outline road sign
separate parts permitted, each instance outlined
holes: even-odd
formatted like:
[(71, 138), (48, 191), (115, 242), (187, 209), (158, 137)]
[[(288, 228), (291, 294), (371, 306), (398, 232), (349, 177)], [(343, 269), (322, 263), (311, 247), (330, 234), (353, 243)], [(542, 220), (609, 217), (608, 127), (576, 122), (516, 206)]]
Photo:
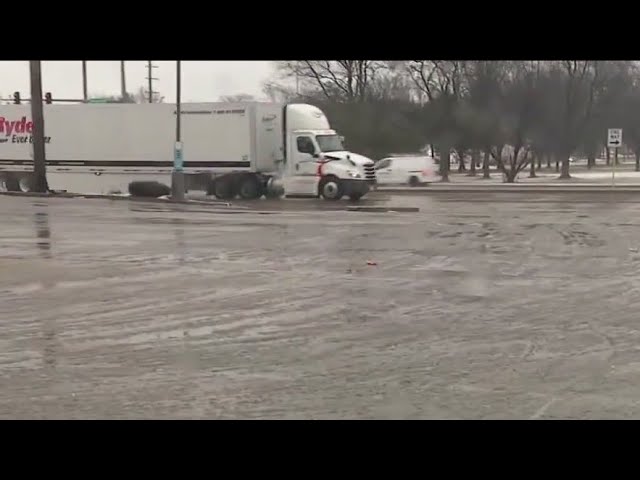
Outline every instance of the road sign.
[(174, 149), (174, 170), (177, 171), (182, 171), (183, 169), (183, 162), (184, 164), (183, 155), (183, 146), (182, 142), (175, 142)]
[(616, 148), (621, 147), (622, 143), (622, 129), (618, 128), (609, 128), (608, 131), (608, 140), (607, 144), (609, 148)]
[(617, 156), (618, 148), (622, 146), (622, 129), (618, 128), (609, 128), (608, 131), (608, 137), (607, 146), (610, 148), (614, 148), (616, 153), (612, 168), (612, 187), (616, 186), (615, 185), (615, 176), (617, 160)]

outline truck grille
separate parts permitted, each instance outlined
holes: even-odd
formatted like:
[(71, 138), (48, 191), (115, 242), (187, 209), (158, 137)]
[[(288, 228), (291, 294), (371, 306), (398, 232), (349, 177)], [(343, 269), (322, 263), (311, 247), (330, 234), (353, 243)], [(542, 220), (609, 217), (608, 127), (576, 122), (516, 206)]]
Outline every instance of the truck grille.
[(369, 181), (375, 182), (376, 180), (376, 174), (373, 162), (364, 166), (364, 171), (366, 180)]

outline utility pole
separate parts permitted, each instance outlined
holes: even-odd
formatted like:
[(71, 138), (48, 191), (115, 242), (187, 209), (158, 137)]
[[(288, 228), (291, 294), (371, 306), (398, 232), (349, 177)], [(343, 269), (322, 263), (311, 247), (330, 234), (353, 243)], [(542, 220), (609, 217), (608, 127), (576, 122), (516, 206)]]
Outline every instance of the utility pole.
[(43, 101), (41, 71), (41, 61), (30, 61), (31, 105), (31, 113), (33, 125), (32, 136), (33, 142), (34, 176), (33, 188), (34, 192), (47, 193), (49, 190), (46, 175), (46, 159), (45, 154), (44, 131)]
[(83, 91), (83, 96), (84, 102), (87, 102), (88, 98), (88, 94), (87, 73), (87, 61), (82, 61), (82, 69)]
[(181, 61), (176, 61), (176, 142), (181, 142)]
[(127, 92), (126, 85), (126, 80), (125, 61), (120, 61), (121, 79), (121, 93), (122, 101), (128, 101), (129, 96)]
[(183, 148), (181, 140), (181, 62), (176, 60), (176, 138), (174, 150), (174, 164), (172, 174), (172, 188), (171, 195), (173, 200), (184, 201), (185, 183), (183, 168)]
[(147, 72), (148, 88), (148, 103), (153, 103), (153, 94), (158, 92), (153, 92), (153, 81), (159, 79), (153, 77), (153, 69), (158, 67), (154, 65), (153, 65), (152, 61), (148, 61), (147, 67), (148, 73)]

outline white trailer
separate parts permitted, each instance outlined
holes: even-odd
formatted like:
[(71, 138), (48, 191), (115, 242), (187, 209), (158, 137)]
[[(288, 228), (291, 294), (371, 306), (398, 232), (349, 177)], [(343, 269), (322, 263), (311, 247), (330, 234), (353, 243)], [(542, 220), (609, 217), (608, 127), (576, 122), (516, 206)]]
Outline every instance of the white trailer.
[[(185, 183), (187, 190), (203, 190), (227, 200), (238, 195), (247, 200), (282, 191), (286, 196), (310, 196), (336, 200), (346, 196), (356, 200), (366, 194), (376, 181), (373, 160), (344, 150), (341, 138), (331, 127), (323, 112), (312, 105), (244, 102), (240, 103), (194, 103), (181, 105), (181, 137), (183, 148)], [(48, 182), (51, 190), (91, 194), (125, 193), (132, 181), (155, 181), (171, 186), (177, 107), (173, 104), (94, 104), (60, 105), (44, 105), (45, 137)], [(31, 187), (33, 163), (32, 124), (29, 105), (0, 105), (0, 189), (29, 191)]]

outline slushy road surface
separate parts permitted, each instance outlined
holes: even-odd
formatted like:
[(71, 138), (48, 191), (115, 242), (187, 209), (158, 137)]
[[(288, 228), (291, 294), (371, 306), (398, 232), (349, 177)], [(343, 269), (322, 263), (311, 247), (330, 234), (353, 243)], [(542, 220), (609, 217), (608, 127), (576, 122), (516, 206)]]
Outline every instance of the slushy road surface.
[(324, 210), (316, 201), (258, 205), (262, 212), (220, 213), (215, 207), (169, 205), (121, 201), (0, 197), (0, 418), (640, 418), (640, 195), (593, 201), (588, 195), (452, 196), (401, 196), (386, 203), (420, 207), (420, 213), (368, 213)]

